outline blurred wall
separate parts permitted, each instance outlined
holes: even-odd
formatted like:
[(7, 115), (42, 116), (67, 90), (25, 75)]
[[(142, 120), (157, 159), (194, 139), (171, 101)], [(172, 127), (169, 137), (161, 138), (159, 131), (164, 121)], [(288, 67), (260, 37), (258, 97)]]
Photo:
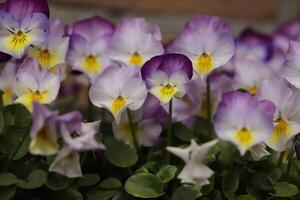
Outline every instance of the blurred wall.
[[(300, 15), (300, 0), (49, 0), (51, 12), (51, 17), (59, 17), (67, 24), (71, 23), (77, 20), (89, 17), (95, 15), (99, 15), (111, 20), (116, 23), (123, 17), (131, 17), (142, 16), (151, 22), (159, 25), (162, 31), (165, 40), (175, 37), (180, 31), (185, 22), (189, 20), (194, 13), (188, 11), (190, 10), (194, 12), (199, 8), (199, 10), (204, 10), (210, 14), (218, 15), (222, 15), (232, 24), (232, 28), (235, 34), (237, 34), (246, 27), (252, 27), (257, 30), (267, 33), (271, 32), (281, 23), (288, 20), (294, 19)], [(143, 6), (147, 8), (152, 8), (156, 6), (161, 6), (161, 8), (157, 10), (141, 9), (130, 9), (135, 6)], [(173, 4), (178, 7), (180, 5), (185, 12), (180, 12), (180, 7), (174, 12), (168, 12), (174, 8)], [(245, 10), (255, 13), (252, 15), (244, 15)], [(149, 6), (145, 6), (145, 1), (151, 2)], [(144, 5), (129, 4), (132, 2), (136, 2), (136, 4), (144, 4)], [(252, 3), (252, 7), (248, 6), (250, 1)], [(206, 4), (201, 8), (203, 2)], [(118, 7), (119, 3), (123, 5)], [(167, 2), (167, 4), (163, 4), (163, 2)], [(229, 4), (233, 2), (236, 4)]]
[[(85, 18), (94, 15), (99, 15), (107, 18), (115, 22), (116, 22), (123, 17), (129, 17), (142, 16), (151, 22), (159, 25), (163, 33), (164, 38), (166, 39), (174, 37), (178, 34), (185, 22), (190, 19), (193, 14), (177, 12), (146, 12), (142, 10), (122, 9), (111, 8), (107, 6), (103, 6), (96, 4), (91, 5), (85, 4), (75, 3), (63, 3), (66, 2), (72, 2), (72, 0), (50, 0), (52, 16), (60, 17), (66, 23), (71, 23), (79, 19)], [(257, 30), (268, 33), (272, 31), (281, 23), (288, 20), (294, 19), (300, 15), (300, 0), (275, 0), (266, 6), (274, 7), (274, 14), (263, 15), (254, 17), (239, 17), (237, 13), (234, 17), (230, 16), (224, 16), (232, 24), (232, 28), (235, 34), (237, 34), (246, 27), (252, 27)], [(265, 0), (258, 0), (256, 6), (258, 10), (263, 8), (261, 6)], [(219, 15), (219, 13), (210, 13), (212, 14)], [(222, 0), (225, 2), (231, 2), (227, 0)], [(176, 0), (180, 2), (184, 0)], [(210, 5), (213, 7), (216, 5)], [(85, 0), (78, 0), (83, 1)], [(252, 1), (254, 0), (247, 0)]]

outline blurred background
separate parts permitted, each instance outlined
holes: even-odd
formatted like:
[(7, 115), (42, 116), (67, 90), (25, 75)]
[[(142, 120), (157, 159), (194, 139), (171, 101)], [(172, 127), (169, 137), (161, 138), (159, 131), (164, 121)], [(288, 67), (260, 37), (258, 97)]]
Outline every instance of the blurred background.
[(233, 32), (237, 34), (245, 28), (250, 27), (265, 33), (271, 33), (277, 26), (283, 22), (294, 19), (300, 16), (300, 0), (49, 0), (52, 17), (59, 17), (66, 23), (71, 23), (77, 20), (89, 17), (95, 15), (99, 15), (111, 20), (116, 23), (121, 17), (131, 17), (142, 16), (151, 22), (160, 26), (165, 41), (175, 37), (181, 30), (185, 22), (189, 20), (194, 14), (198, 13), (222, 16), (231, 23)]

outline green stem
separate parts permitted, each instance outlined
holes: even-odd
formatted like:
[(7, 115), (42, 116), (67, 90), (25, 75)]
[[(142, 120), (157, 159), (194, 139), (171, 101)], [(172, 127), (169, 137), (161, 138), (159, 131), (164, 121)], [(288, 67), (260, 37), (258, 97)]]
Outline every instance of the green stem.
[(287, 169), (286, 174), (289, 175), (291, 167), (292, 162), (292, 158), (295, 152), (293, 149), (292, 152), (289, 154), (288, 159)]
[[(172, 98), (169, 103), (169, 110), (168, 117), (169, 115), (168, 119), (168, 123), (167, 138), (166, 144), (167, 146), (171, 146), (172, 129)], [(171, 153), (167, 152), (167, 161), (169, 164), (170, 160), (170, 154)]]
[(207, 100), (206, 98), (207, 104), (207, 116), (209, 125), (208, 128), (209, 137), (213, 138), (214, 137), (213, 135), (213, 131), (212, 116), (211, 99), (210, 82), (210, 77), (208, 76), (206, 81), (207, 85), (206, 90), (206, 94)]
[(133, 141), (134, 146), (137, 152), (139, 150), (139, 146), (137, 141), (134, 128), (131, 114), (130, 110), (127, 108), (127, 114), (130, 128), (131, 134)]
[(5, 171), (9, 170), (10, 167), (15, 157), (20, 149), (24, 143), (26, 139), (29, 134), (29, 131), (31, 127), (31, 125), (29, 125), (29, 127), (25, 130), (20, 142), (19, 143), (17, 147), (13, 152), (9, 158), (9, 159), (5, 166), (4, 167), (3, 171)]
[(211, 107), (211, 103), (210, 88), (210, 79), (208, 75), (206, 82), (207, 82), (206, 92), (207, 98), (207, 116), (210, 123), (211, 123), (212, 114)]
[(281, 167), (284, 155), (284, 151), (282, 152), (281, 152), (279, 157), (277, 165), (279, 166), (277, 167)]

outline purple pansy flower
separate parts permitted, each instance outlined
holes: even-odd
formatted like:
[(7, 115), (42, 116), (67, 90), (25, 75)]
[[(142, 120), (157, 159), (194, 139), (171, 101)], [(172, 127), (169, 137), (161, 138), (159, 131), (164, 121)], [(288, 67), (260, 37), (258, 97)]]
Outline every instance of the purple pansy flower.
[(24, 104), (31, 111), (33, 102), (38, 102), (44, 104), (48, 104), (54, 101), (58, 94), (60, 86), (60, 79), (59, 75), (51, 73), (48, 69), (44, 69), (40, 70), (37, 61), (32, 60), (27, 58), (20, 67), (17, 73), (14, 85), (15, 92), (18, 97), (16, 100), (16, 102)]
[(124, 63), (130, 66), (141, 66), (148, 60), (153, 56), (162, 54), (164, 51), (163, 47), (161, 43), (161, 34), (158, 26), (151, 24), (147, 22), (142, 18), (135, 18), (130, 20), (122, 19), (118, 25), (114, 34), (111, 41), (109, 49), (109, 55), (113, 60)]
[(193, 64), (194, 71), (201, 77), (205, 77), (212, 71), (216, 68), (220, 67), (228, 62), (234, 54), (235, 48), (234, 40), (232, 35), (228, 24), (218, 17), (212, 16), (196, 15), (192, 20), (185, 25), (184, 29), (178, 38), (171, 44), (167, 50), (167, 52), (178, 53), (184, 54), (190, 58)]
[(116, 123), (120, 123), (121, 115), (126, 108), (128, 108), (131, 110), (136, 110), (140, 108), (143, 104), (147, 96), (147, 90), (145, 84), (138, 74), (138, 69), (134, 68), (130, 68), (126, 67), (120, 68), (116, 66), (112, 67), (106, 69), (93, 83), (89, 92), (89, 96), (91, 101), (95, 106), (99, 107), (103, 107), (110, 111), (113, 116), (114, 116)]
[(107, 20), (97, 16), (93, 17), (79, 21), (72, 25), (69, 29), (69, 33), (71, 36), (70, 45), (70, 49), (67, 58), (67, 62), (71, 65), (74, 70), (80, 71), (88, 75), (92, 81), (107, 67), (112, 63), (108, 56), (107, 51), (108, 43), (115, 29), (113, 24)]
[(33, 106), (32, 114), (33, 122), (31, 129), (31, 138), (32, 138), (30, 146), (30, 153), (37, 155), (51, 155), (56, 154), (59, 150), (59, 146), (57, 140), (59, 138), (66, 134), (66, 129), (70, 133), (81, 129), (81, 114), (78, 112), (73, 112), (69, 113), (59, 116), (58, 112), (49, 110), (46, 106), (34, 101)]
[(265, 142), (269, 147), (276, 151), (282, 152), (287, 148), (289, 143), (300, 130), (300, 109), (298, 105), (300, 104), (300, 94), (299, 90), (293, 87), (284, 79), (269, 79), (271, 80), (266, 80), (262, 83), (260, 88), (257, 93), (256, 98), (260, 100), (268, 100), (274, 103), (276, 109), (273, 118), (274, 129), (270, 137)]
[(56, 154), (59, 150), (59, 146), (57, 140), (58, 137), (57, 132), (58, 131), (57, 122), (58, 112), (49, 110), (44, 106), (43, 105), (38, 103), (34, 103), (32, 113), (33, 123), (31, 127), (30, 133), (31, 137), (31, 141), (29, 149), (30, 153), (36, 155), (51, 155)]
[(47, 69), (55, 70), (55, 67), (60, 64), (64, 64), (69, 45), (69, 37), (64, 37), (64, 27), (62, 23), (59, 19), (52, 19), (54, 20), (50, 20), (49, 29), (49, 33), (46, 39), (40, 44), (36, 45), (32, 45), (29, 49), (30, 56), (35, 59), (38, 60), (39, 64), (44, 68), (49, 68)]
[[(49, 170), (66, 176), (70, 178), (81, 177), (82, 173), (80, 163), (80, 157), (79, 153), (83, 151), (87, 151), (101, 149), (105, 149), (105, 146), (101, 143), (95, 140), (95, 135), (98, 131), (100, 125), (100, 121), (91, 122), (87, 123), (80, 123), (79, 118), (79, 113), (73, 112), (66, 115), (70, 116), (64, 117), (63, 122), (70, 122), (66, 124), (62, 124), (61, 129), (63, 138), (65, 143), (63, 147), (60, 151), (51, 165)], [(76, 129), (72, 131), (75, 127)], [(72, 126), (69, 125), (72, 124)]]
[(49, 11), (48, 4), (46, 0), (9, 0), (4, 4), (2, 4), (2, 8), (0, 12), (0, 25), (1, 23), (0, 32), (0, 51), (11, 55), (17, 58), (21, 58), (29, 45), (36, 45), (40, 44), (44, 41), (47, 36), (48, 32), (48, 23)]
[(153, 95), (163, 103), (165, 104), (169, 102), (174, 96), (178, 98), (182, 98), (186, 94), (190, 80), (193, 74), (192, 64), (190, 60), (186, 56), (179, 54), (164, 54), (166, 55), (155, 56), (145, 63), (141, 70), (142, 77), (145, 81), (150, 92)]
[(300, 40), (300, 20), (298, 19), (290, 21), (289, 21), (285, 23), (278, 27), (274, 34), (274, 40), (276, 47), (280, 49), (284, 52), (285, 52), (288, 50), (289, 44), (289, 40)]
[(284, 72), (283, 76), (293, 85), (298, 88), (300, 88), (300, 41), (293, 41), (291, 40), (289, 44), (288, 52), (287, 53), (285, 63)]
[(232, 91), (224, 94), (220, 103), (217, 109), (216, 115), (214, 120), (214, 124), (215, 130), (217, 134), (221, 139), (230, 141), (234, 143), (238, 148), (241, 155), (244, 155), (247, 150), (255, 145), (259, 144), (264, 141), (268, 139), (272, 134), (273, 124), (272, 120), (272, 116), (275, 110), (275, 106), (269, 101), (258, 101), (250, 94), (236, 91)]

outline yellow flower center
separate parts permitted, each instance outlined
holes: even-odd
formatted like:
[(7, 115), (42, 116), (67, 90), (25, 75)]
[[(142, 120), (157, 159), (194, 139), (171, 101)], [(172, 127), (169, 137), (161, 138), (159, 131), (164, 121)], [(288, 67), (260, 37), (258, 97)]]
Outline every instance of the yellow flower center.
[(13, 50), (19, 51), (23, 50), (29, 42), (30, 40), (30, 39), (26, 34), (21, 31), (17, 31), (19, 32), (13, 34), (10, 38), (8, 42), (8, 47), (11, 49), (15, 49)]
[(113, 113), (117, 113), (124, 107), (126, 103), (126, 99), (121, 96), (118, 97), (114, 100), (113, 101), (111, 104), (111, 108)]
[(49, 50), (43, 50), (42, 52), (41, 50), (38, 56), (39, 63), (43, 66), (48, 67), (50, 66), (52, 61), (53, 57)]
[(196, 59), (195, 66), (196, 69), (195, 70), (200, 74), (205, 74), (211, 71), (212, 69), (213, 71), (213, 60), (211, 56), (205, 53), (204, 53)]
[(58, 151), (59, 147), (55, 137), (53, 137), (52, 133), (51, 133), (49, 128), (46, 124), (37, 134), (35, 138), (31, 141), (30, 148), (30, 152), (34, 154), (43, 155), (50, 155), (54, 154)]
[(253, 136), (252, 132), (248, 129), (247, 128), (243, 128), (241, 129), (236, 133), (235, 138), (241, 145), (244, 148), (248, 148), (246, 147), (250, 146), (253, 141)]
[(134, 53), (133, 53), (129, 59), (129, 64), (139, 66), (142, 64), (143, 64), (143, 59), (144, 61), (143, 57), (138, 53), (136, 52)]
[(101, 71), (102, 67), (102, 66), (99, 60), (96, 56), (92, 55), (89, 55), (85, 57), (82, 64), (83, 68), (87, 70), (89, 72), (95, 74)]
[(277, 140), (275, 141), (279, 140), (280, 137), (284, 137), (288, 135), (291, 131), (291, 129), (286, 121), (280, 116), (281, 117), (277, 117), (279, 118), (274, 122), (275, 126), (273, 130), (273, 139)]
[(32, 95), (32, 102), (41, 102), (43, 99), (43, 94), (39, 91), (35, 91), (37, 92), (33, 92)]
[(175, 92), (175, 87), (170, 85), (171, 84), (167, 84), (167, 85), (161, 87), (161, 92), (160, 90), (161, 96), (166, 97), (173, 96)]
[(249, 87), (248, 91), (250, 94), (255, 95), (256, 95), (258, 88), (257, 86), (254, 86), (250, 88)]

